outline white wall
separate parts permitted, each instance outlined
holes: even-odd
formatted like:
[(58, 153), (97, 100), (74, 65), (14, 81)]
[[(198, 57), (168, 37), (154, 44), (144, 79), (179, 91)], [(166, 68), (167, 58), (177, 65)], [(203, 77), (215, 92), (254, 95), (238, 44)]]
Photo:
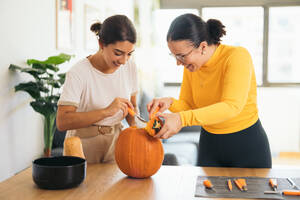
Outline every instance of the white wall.
[[(257, 99), (259, 112), (259, 117), (266, 132), (269, 140), (272, 154), (275, 155), (282, 151), (300, 151), (300, 88), (284, 88), (276, 87), (272, 88), (260, 87), (258, 89)], [(163, 91), (164, 96), (172, 96), (178, 98), (179, 94), (179, 88), (175, 87), (166, 87)]]
[(0, 31), (0, 85), (2, 86), (0, 90), (0, 156), (1, 160), (0, 167), (0, 182), (31, 165), (32, 160), (43, 155), (43, 119), (41, 115), (37, 113), (29, 106), (30, 96), (22, 92), (15, 93), (13, 87), (19, 83), (30, 80), (30, 76), (23, 74), (19, 74), (8, 71), (8, 67), (11, 63), (26, 67), (25, 61), (30, 58), (41, 59), (45, 59), (50, 56), (63, 52), (75, 55), (71, 62), (64, 65), (62, 71), (67, 71), (72, 64), (83, 57), (95, 52), (85, 49), (85, 22), (84, 9), (85, 5), (89, 5), (98, 9), (103, 19), (114, 14), (124, 14), (133, 20), (133, 0), (120, 1), (116, 0), (107, 1), (103, 0), (73, 0), (73, 16), (74, 36), (75, 40), (73, 50), (56, 50), (56, 0), (0, 0), (0, 22), (1, 26)]
[(269, 140), (271, 147), (271, 151), (275, 154), (281, 151), (300, 151), (300, 88), (282, 88), (278, 87), (270, 88), (264, 88), (260, 87), (258, 90), (258, 101), (259, 115), (266, 132), (268, 134)]
[(30, 97), (25, 93), (15, 93), (13, 88), (17, 83), (28, 80), (28, 76), (12, 73), (8, 71), (9, 64), (12, 63), (25, 66), (24, 61), (29, 58), (44, 59), (55, 52), (55, 1), (51, 0), (28, 0), (24, 1), (20, 0), (0, 0), (0, 22), (1, 26), (0, 31), (0, 83), (1, 87), (0, 92), (0, 103), (1, 107), (0, 114), (0, 155), (1, 159), (0, 168), (0, 181), (29, 166), (34, 158), (42, 155), (43, 145), (43, 134), (42, 117), (34, 111), (29, 105)]

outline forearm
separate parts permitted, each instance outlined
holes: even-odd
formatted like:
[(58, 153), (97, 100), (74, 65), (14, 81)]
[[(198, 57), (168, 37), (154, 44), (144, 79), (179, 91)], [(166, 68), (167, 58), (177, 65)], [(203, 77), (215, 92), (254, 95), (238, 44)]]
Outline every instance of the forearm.
[(234, 117), (240, 113), (242, 109), (243, 108), (234, 104), (226, 102), (220, 102), (215, 104), (201, 108), (192, 110), (184, 111), (180, 112), (181, 121), (183, 126), (187, 126), (200, 125), (200, 126), (220, 123)]
[(174, 112), (178, 112), (190, 110), (192, 109), (191, 105), (186, 101), (182, 99), (177, 100), (173, 98), (171, 99), (173, 100), (171, 105), (169, 109), (170, 111), (174, 113)]
[(105, 118), (110, 116), (109, 112), (105, 109), (98, 109), (100, 110), (95, 110), (87, 112), (73, 112), (73, 111), (62, 113), (58, 112), (57, 119), (57, 128), (62, 131), (63, 131), (82, 128), (90, 126), (96, 122), (97, 122)]

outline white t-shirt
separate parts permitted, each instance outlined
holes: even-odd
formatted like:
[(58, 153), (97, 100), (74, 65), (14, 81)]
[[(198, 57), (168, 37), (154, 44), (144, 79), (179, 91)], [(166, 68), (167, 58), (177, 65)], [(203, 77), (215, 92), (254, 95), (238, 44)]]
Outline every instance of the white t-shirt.
[[(130, 100), (131, 96), (136, 94), (138, 90), (137, 77), (137, 71), (135, 63), (130, 59), (125, 64), (120, 66), (113, 74), (105, 74), (93, 67), (88, 59), (84, 58), (74, 65), (67, 73), (62, 93), (58, 102), (58, 105), (71, 105), (77, 107), (77, 112), (86, 112), (107, 107), (117, 97), (124, 98)], [(123, 114), (121, 110), (112, 116), (104, 119), (94, 124), (101, 125), (112, 126), (121, 122)]]

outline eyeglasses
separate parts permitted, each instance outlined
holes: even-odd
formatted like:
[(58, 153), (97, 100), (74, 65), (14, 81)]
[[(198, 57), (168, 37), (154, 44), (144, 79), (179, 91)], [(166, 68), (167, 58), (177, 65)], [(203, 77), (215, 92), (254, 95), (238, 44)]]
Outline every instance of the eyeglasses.
[(187, 56), (188, 56), (192, 53), (195, 48), (192, 49), (192, 50), (185, 54), (181, 55), (174, 55), (173, 53), (169, 53), (170, 55), (181, 62), (183, 62), (184, 63)]

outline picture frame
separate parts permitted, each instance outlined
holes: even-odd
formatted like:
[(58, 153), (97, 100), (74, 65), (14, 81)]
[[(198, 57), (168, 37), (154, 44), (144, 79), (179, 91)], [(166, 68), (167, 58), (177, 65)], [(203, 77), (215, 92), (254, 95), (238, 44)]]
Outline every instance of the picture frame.
[(101, 21), (99, 22), (103, 23), (104, 14), (103, 13), (100, 9), (92, 5), (86, 4), (84, 6), (84, 45), (86, 50), (89, 51), (97, 51), (99, 47), (98, 44), (97, 40), (97, 36), (90, 30), (90, 28), (92, 24)]
[(73, 48), (73, 39), (74, 41), (73, 34), (73, 0), (56, 0), (56, 48), (62, 50), (69, 50)]

